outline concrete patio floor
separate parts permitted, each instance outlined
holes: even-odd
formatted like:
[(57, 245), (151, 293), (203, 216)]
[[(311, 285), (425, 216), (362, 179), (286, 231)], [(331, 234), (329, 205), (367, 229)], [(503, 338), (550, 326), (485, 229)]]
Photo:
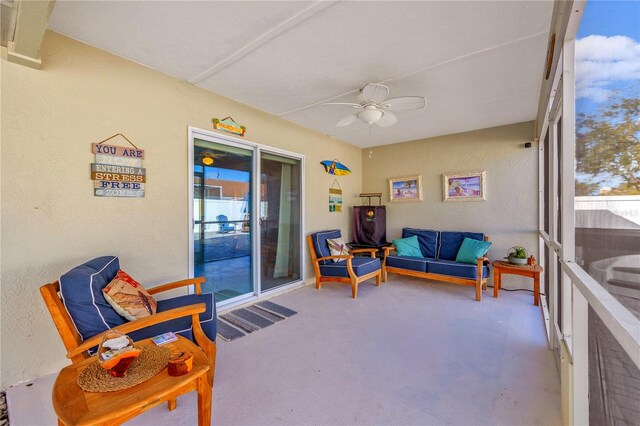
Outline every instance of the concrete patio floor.
[[(392, 275), (380, 289), (368, 282), (361, 284), (357, 300), (351, 299), (349, 286), (329, 283), (321, 290), (308, 286), (277, 297), (273, 301), (298, 311), (298, 315), (232, 342), (219, 341), (213, 401), (212, 425), (335, 425), (339, 424), (488, 425), (553, 425), (561, 423), (559, 379), (552, 353), (548, 350), (540, 307), (533, 307), (533, 294), (526, 292), (501, 292), (499, 300), (485, 290), (482, 303), (475, 302), (473, 288)], [(53, 374), (34, 381), (32, 386), (22, 385), (8, 389), (10, 425), (53, 425), (57, 422), (50, 403)], [(164, 404), (145, 413), (128, 423), (134, 425), (196, 425), (196, 399), (194, 393), (178, 398), (178, 408), (170, 413)]]

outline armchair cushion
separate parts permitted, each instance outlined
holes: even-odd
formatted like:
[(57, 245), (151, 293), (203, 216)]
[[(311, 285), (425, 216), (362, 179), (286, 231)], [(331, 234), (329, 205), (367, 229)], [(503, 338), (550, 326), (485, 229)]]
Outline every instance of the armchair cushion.
[[(459, 277), (462, 278), (475, 279), (477, 272), (477, 264), (473, 264), (459, 263), (454, 261), (430, 259), (427, 262), (427, 272), (436, 274)], [(489, 265), (484, 265), (482, 269), (482, 278), (489, 278)]]
[[(359, 277), (380, 269), (381, 267), (380, 259), (368, 257), (354, 257), (352, 260), (352, 267), (355, 274)], [(345, 277), (349, 277), (349, 275), (346, 262), (342, 262), (338, 264), (334, 263), (329, 263), (324, 265), (320, 265), (320, 271), (323, 276)]]
[(115, 256), (104, 256), (89, 261), (71, 270), (60, 277), (59, 281), (63, 302), (78, 332), (84, 340), (111, 328), (126, 323), (125, 319), (117, 313), (104, 297), (102, 290), (116, 275), (119, 269), (119, 259)]
[(123, 270), (119, 270), (117, 274), (114, 278), (107, 286), (103, 288), (103, 294), (108, 303), (122, 316), (131, 321), (157, 313), (157, 303), (153, 297), (135, 280)]
[[(194, 294), (179, 296), (163, 300), (158, 300), (158, 313), (163, 312), (168, 310), (193, 304), (202, 303), (206, 304), (206, 311), (199, 316), (201, 325), (204, 332), (210, 340), (215, 342), (216, 338), (217, 327), (216, 320), (217, 316), (213, 293), (206, 293), (200, 295)], [(129, 333), (129, 336), (136, 341), (156, 336), (171, 331), (193, 341), (192, 322), (190, 317), (182, 317)]]
[(437, 250), (438, 242), (438, 236), (439, 232), (434, 230), (430, 230), (409, 228), (403, 228), (402, 234), (402, 238), (405, 238), (413, 236), (417, 236), (420, 249), (422, 253), (422, 257), (431, 258), (435, 258)]
[[(344, 241), (340, 238), (331, 239), (327, 239), (327, 243), (329, 248), (330, 253), (332, 256), (345, 255), (349, 255), (349, 249)], [(345, 261), (345, 259), (333, 259), (336, 263)]]
[[(340, 230), (330, 230), (316, 233), (311, 235), (314, 249), (317, 257), (326, 257), (331, 255), (327, 242), (328, 238), (329, 239), (341, 238), (341, 234)], [(320, 264), (325, 264), (330, 262), (325, 261), (321, 261)]]
[(417, 271), (422, 272), (427, 272), (427, 259), (424, 258), (406, 257), (394, 255), (389, 255), (386, 259), (386, 266)]
[(454, 261), (465, 237), (480, 241), (484, 241), (484, 233), (466, 232), (454, 232), (442, 231), (440, 235), (438, 251), (436, 258), (438, 259)]

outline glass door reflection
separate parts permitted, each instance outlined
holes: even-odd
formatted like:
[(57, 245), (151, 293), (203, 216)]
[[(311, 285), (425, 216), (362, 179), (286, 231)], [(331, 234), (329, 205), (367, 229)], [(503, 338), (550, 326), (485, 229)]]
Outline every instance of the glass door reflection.
[(251, 209), (251, 191), (253, 156), (253, 151), (246, 149), (196, 139), (194, 145), (194, 276), (204, 276), (208, 279), (203, 287), (203, 292), (214, 292), (217, 302), (248, 294), (253, 294), (251, 235), (249, 216)]
[(300, 279), (301, 269), (301, 252), (300, 248), (301, 228), (301, 160), (268, 153), (262, 151), (260, 155), (261, 167), (260, 196), (260, 219), (261, 263), (260, 267), (261, 281), (261, 290), (266, 291)]

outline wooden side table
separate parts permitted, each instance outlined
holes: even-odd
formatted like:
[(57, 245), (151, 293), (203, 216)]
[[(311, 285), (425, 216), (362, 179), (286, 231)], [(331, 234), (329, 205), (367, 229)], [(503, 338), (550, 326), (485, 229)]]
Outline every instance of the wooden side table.
[[(169, 376), (166, 368), (150, 379), (130, 388), (112, 392), (85, 392), (77, 384), (78, 375), (85, 367), (97, 360), (95, 356), (63, 368), (55, 381), (53, 389), (53, 406), (60, 425), (87, 425), (120, 424), (164, 402), (169, 402), (170, 408), (176, 408), (173, 404), (177, 396), (196, 390), (198, 394), (198, 426), (211, 425), (211, 410), (212, 388), (207, 381), (208, 361), (203, 351), (191, 341), (180, 336), (178, 340), (166, 346), (170, 349), (191, 352), (194, 356), (192, 371), (184, 375), (175, 377)], [(149, 339), (136, 342), (136, 346), (155, 344)]]
[(492, 265), (494, 269), (494, 298), (498, 298), (498, 294), (501, 287), (501, 274), (510, 274), (523, 276), (533, 278), (534, 280), (534, 305), (539, 306), (540, 286), (540, 275), (543, 269), (540, 265), (515, 265), (508, 262), (500, 261), (494, 261)]

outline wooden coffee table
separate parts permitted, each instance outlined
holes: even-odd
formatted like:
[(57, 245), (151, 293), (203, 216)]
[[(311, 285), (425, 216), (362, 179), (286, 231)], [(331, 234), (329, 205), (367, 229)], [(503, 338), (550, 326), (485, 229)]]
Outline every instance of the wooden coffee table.
[[(63, 368), (56, 379), (53, 389), (53, 406), (57, 416), (59, 425), (87, 425), (120, 424), (164, 402), (168, 402), (171, 409), (175, 408), (175, 397), (195, 390), (198, 394), (198, 426), (211, 425), (211, 408), (212, 388), (207, 381), (208, 361), (201, 349), (189, 340), (179, 336), (178, 340), (166, 345), (170, 349), (190, 352), (194, 354), (193, 370), (185, 375), (175, 377), (169, 376), (166, 368), (150, 379), (128, 389), (112, 392), (85, 392), (77, 385), (77, 379), (80, 372), (96, 360), (95, 356)], [(149, 339), (136, 342), (136, 346), (155, 344)]]
[(534, 305), (539, 306), (540, 284), (540, 275), (543, 269), (540, 265), (515, 265), (508, 262), (500, 261), (495, 261), (491, 264), (494, 268), (494, 297), (498, 299), (498, 293), (501, 288), (501, 274), (510, 274), (523, 276), (533, 278), (534, 280)]

